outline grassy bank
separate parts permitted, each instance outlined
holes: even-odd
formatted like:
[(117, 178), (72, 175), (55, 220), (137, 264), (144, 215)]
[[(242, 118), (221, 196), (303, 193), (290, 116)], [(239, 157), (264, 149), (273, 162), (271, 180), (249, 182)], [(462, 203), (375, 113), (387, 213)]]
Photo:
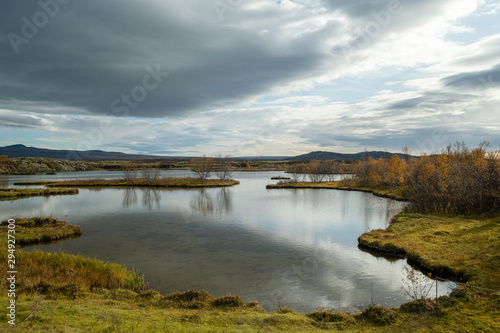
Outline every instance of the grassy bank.
[(27, 186), (32, 185), (44, 185), (51, 188), (64, 187), (145, 187), (174, 188), (197, 188), (220, 187), (226, 187), (239, 184), (239, 181), (233, 180), (208, 179), (203, 182), (196, 178), (184, 177), (186, 178), (174, 177), (166, 177), (168, 178), (148, 179), (144, 178), (126, 179), (94, 179), (72, 180), (62, 181), (30, 182), (22, 182), (14, 184)]
[(39, 196), (65, 195), (74, 195), (79, 193), (77, 189), (60, 188), (58, 189), (22, 189), (4, 188), (0, 188), (0, 200), (12, 200), (25, 198)]
[(359, 245), (381, 252), (392, 254), (401, 254), (407, 256), (410, 262), (422, 267), (431, 272), (442, 277), (451, 277), (465, 280), (474, 285), (500, 290), (500, 241), (500, 217), (489, 219), (483, 219), (456, 217), (447, 217), (413, 214), (402, 214), (385, 230), (374, 230), (359, 236)]
[(324, 182), (282, 182), (275, 184), (270, 184), (265, 187), (268, 189), (296, 189), (300, 188), (305, 189), (333, 189), (338, 190), (359, 191), (364, 192), (371, 193), (377, 196), (384, 197), (396, 200), (405, 201), (410, 199), (397, 189), (382, 187), (366, 187), (354, 185), (346, 185), (341, 181), (326, 181)]

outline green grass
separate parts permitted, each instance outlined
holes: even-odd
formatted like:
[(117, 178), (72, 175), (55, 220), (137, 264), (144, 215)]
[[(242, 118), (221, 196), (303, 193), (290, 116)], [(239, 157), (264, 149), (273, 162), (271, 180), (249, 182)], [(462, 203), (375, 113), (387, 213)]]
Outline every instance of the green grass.
[(0, 188), (0, 200), (13, 200), (31, 197), (40, 196), (65, 195), (73, 195), (78, 194), (78, 189), (69, 189), (65, 188), (53, 189), (22, 189), (4, 188)]
[(489, 219), (481, 219), (458, 217), (448, 217), (414, 214), (402, 214), (385, 230), (374, 230), (359, 236), (360, 245), (382, 252), (402, 254), (407, 256), (409, 261), (421, 266), (427, 270), (444, 277), (448, 276), (461, 278), (475, 285), (500, 290), (500, 217)]
[[(186, 178), (176, 177), (166, 177), (168, 178), (150, 179), (138, 178), (129, 180), (123, 179), (96, 179), (76, 180), (72, 180), (52, 182), (36, 182), (37, 185), (45, 185), (52, 188), (57, 187), (148, 187), (171, 188), (193, 188), (216, 187), (222, 187), (231, 186), (239, 184), (239, 181), (233, 180), (226, 180), (222, 181), (218, 179), (208, 179), (203, 182), (196, 178), (184, 177)], [(16, 185), (33, 185), (33, 182), (22, 182), (20, 183), (16, 183)]]
[(346, 185), (341, 181), (326, 181), (324, 182), (284, 182), (276, 184), (271, 184), (266, 186), (267, 189), (293, 189), (297, 188), (314, 189), (333, 189), (338, 190), (359, 191), (371, 193), (377, 196), (383, 197), (390, 198), (395, 200), (406, 201), (410, 199), (402, 193), (399, 189), (395, 189), (382, 187), (366, 187), (354, 185)]
[[(52, 218), (43, 218), (36, 217), (32, 218), (16, 219), (15, 227), (16, 235), (15, 233), (16, 244), (22, 245), (35, 244), (55, 241), (67, 238), (76, 237), (80, 236), (82, 232), (80, 226), (68, 225), (67, 222)], [(7, 235), (8, 224), (7, 220), (2, 222), (0, 229), (0, 235)]]

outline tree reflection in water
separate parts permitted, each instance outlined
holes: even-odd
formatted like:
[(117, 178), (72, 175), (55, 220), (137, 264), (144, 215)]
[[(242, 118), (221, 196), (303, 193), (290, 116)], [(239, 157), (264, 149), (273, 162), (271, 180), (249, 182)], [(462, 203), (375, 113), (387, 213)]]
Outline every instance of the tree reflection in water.
[(207, 192), (205, 189), (200, 189), (197, 195), (196, 195), (192, 197), (190, 205), (193, 210), (200, 212), (206, 215), (209, 214), (213, 213), (214, 208), (213, 201), (211, 197)]
[(218, 215), (222, 215), (228, 213), (232, 211), (232, 207), (231, 192), (225, 188), (221, 188), (217, 195), (216, 203), (217, 205), (216, 212)]
[(207, 190), (201, 188), (196, 195), (192, 199), (190, 204), (192, 211), (197, 211), (205, 215), (212, 214), (222, 215), (232, 211), (232, 204), (231, 195), (230, 191), (225, 188), (221, 188), (217, 194), (215, 198), (215, 205), (214, 200)]
[(124, 192), (123, 203), (123, 207), (127, 208), (137, 205), (137, 201), (138, 201), (136, 189), (130, 188), (126, 188)]
[[(228, 213), (232, 211), (232, 202), (231, 191), (225, 188), (222, 188), (217, 191), (213, 189), (208, 190), (204, 189), (193, 191), (193, 195), (190, 201), (190, 206), (191, 214), (195, 212), (201, 213), (205, 215), (211, 215), (215, 214), (220, 216)], [(160, 209), (161, 194), (159, 189), (153, 188), (145, 188), (140, 190), (142, 193), (142, 206), (148, 208), (149, 210)], [(122, 203), (123, 207), (128, 208), (139, 205), (138, 198), (137, 189), (133, 188), (125, 188), (123, 194), (123, 199)]]
[(148, 208), (150, 210), (154, 209), (153, 208), (153, 204), (155, 205), (158, 210), (160, 207), (160, 201), (161, 197), (160, 192), (158, 189), (148, 188), (142, 190), (143, 192), (143, 206)]
[[(154, 208), (160, 209), (160, 203), (161, 197), (159, 189), (148, 188), (144, 188), (146, 189), (141, 189), (142, 193), (142, 203), (143, 207), (147, 207), (150, 211)], [(137, 189), (131, 188), (127, 188), (124, 190), (123, 203), (123, 207), (127, 208), (139, 205), (138, 204), (138, 200)]]

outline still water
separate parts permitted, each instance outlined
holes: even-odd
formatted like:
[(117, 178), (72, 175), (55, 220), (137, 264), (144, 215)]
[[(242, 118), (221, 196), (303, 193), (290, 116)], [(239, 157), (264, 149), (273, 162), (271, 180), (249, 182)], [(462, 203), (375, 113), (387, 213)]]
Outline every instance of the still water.
[[(359, 250), (357, 246), (357, 237), (365, 231), (387, 227), (390, 218), (402, 210), (404, 203), (359, 192), (312, 189), (280, 189), (266, 190), (266, 185), (274, 182), (271, 177), (283, 174), (279, 172), (235, 172), (232, 177), (241, 183), (235, 187), (188, 190), (114, 189), (80, 189), (79, 195), (32, 198), (0, 203), (0, 219), (39, 216), (52, 216), (82, 226), (82, 238), (26, 248), (48, 251), (63, 251), (123, 264), (137, 269), (145, 275), (150, 287), (163, 293), (188, 290), (193, 288), (205, 290), (216, 296), (227, 294), (239, 295), (246, 301), (256, 301), (268, 311), (287, 306), (303, 313), (317, 309), (352, 310), (367, 307), (372, 301), (390, 307), (396, 307), (410, 299), (401, 288), (405, 288), (404, 260), (387, 260)], [(18, 181), (123, 177), (120, 172), (101, 171), (37, 176), (0, 176), (0, 186), (7, 187)], [(163, 171), (164, 176), (190, 176), (190, 171)], [(439, 295), (449, 293), (449, 285), (439, 284)]]

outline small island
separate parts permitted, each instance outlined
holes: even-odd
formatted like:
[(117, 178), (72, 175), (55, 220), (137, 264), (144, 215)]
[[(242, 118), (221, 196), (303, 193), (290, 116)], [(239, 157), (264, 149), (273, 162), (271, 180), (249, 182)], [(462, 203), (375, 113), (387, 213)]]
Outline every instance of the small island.
[(129, 179), (125, 178), (119, 179), (85, 179), (77, 180), (55, 181), (18, 182), (14, 185), (23, 186), (44, 185), (50, 188), (69, 187), (77, 187), (81, 188), (96, 187), (150, 187), (176, 189), (199, 188), (224, 187), (233, 186), (239, 184), (239, 181), (230, 179), (226, 179), (222, 180), (218, 179), (208, 179), (200, 180), (199, 178), (183, 177), (168, 177), (164, 178), (137, 178)]
[(35, 189), (31, 188), (29, 189), (7, 188), (0, 188), (0, 201), (5, 200), (13, 200), (26, 198), (40, 196), (44, 196), (46, 197), (56, 195), (75, 195), (79, 193), (78, 189), (59, 188), (57, 189)]
[[(50, 242), (71, 238), (80, 237), (82, 233), (81, 226), (70, 225), (65, 221), (61, 221), (57, 219), (49, 217), (35, 217), (31, 218), (15, 219), (16, 243), (22, 246), (28, 245), (32, 245)], [(7, 234), (8, 224), (9, 224), (7, 219), (0, 224), (0, 234)]]

